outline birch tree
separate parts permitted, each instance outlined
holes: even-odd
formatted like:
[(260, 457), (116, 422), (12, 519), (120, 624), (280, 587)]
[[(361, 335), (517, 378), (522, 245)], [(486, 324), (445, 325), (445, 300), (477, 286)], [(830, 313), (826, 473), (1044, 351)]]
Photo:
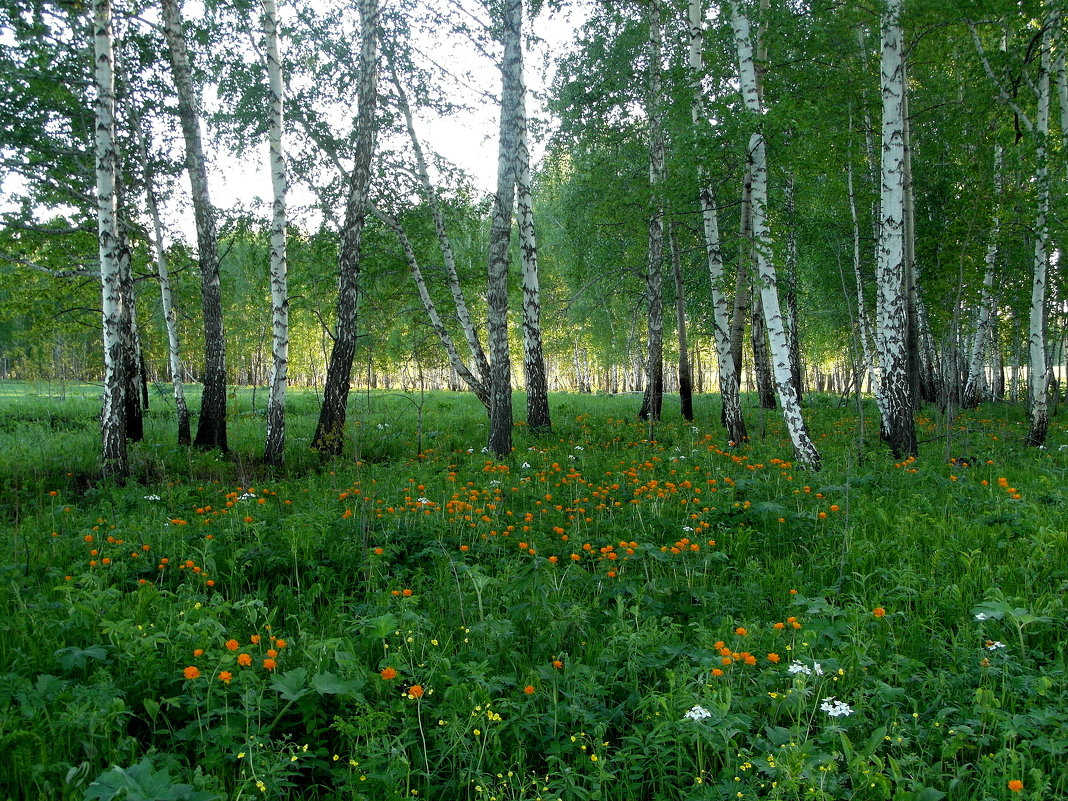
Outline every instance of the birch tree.
[(495, 456), (504, 457), (512, 451), (512, 432), (511, 364), (508, 341), (508, 290), (509, 246), (516, 181), (516, 166), (519, 131), (518, 114), (522, 81), (521, 30), (522, 0), (504, 0), (502, 11), (502, 32), (504, 51), (501, 65), (502, 91), (499, 131), (497, 187), (493, 202), (488, 254), (487, 304), (488, 308), (490, 416), (487, 447)]
[(272, 306), (272, 359), (273, 365), (268, 403), (264, 463), (280, 466), (284, 461), (285, 441), (285, 398), (288, 379), (288, 361), (289, 335), (286, 238), (288, 173), (283, 143), (284, 123), (284, 95), (279, 43), (277, 5), (275, 0), (262, 0), (265, 51), (270, 97), (269, 126), (269, 160), (273, 194), (270, 240), (270, 279)]
[(217, 230), (214, 211), (210, 197), (205, 158), (200, 127), (200, 104), (194, 83), (178, 0), (160, 0), (168, 56), (176, 90), (178, 110), (185, 146), (185, 162), (191, 185), (198, 249), (204, 332), (205, 362), (200, 416), (194, 444), (200, 447), (228, 449), (226, 422), (227, 391), (225, 337), (222, 314)]
[(877, 321), (876, 344), (883, 403), (880, 433), (897, 459), (917, 454), (917, 444), (907, 350), (908, 322), (906, 290), (905, 215), (905, 185), (906, 177), (904, 129), (904, 96), (905, 92), (902, 33), (900, 22), (902, 0), (887, 0), (881, 19), (881, 52), (880, 73), (882, 97), (882, 138), (880, 228), (877, 274)]
[(116, 166), (114, 145), (115, 123), (115, 90), (112, 27), (112, 10), (110, 0), (93, 0), (93, 19), (96, 97), (95, 108), (95, 128), (96, 184), (100, 273), (102, 292), (104, 359), (105, 372), (101, 424), (102, 441), (101, 456), (103, 476), (123, 483), (129, 472), (126, 438), (125, 411), (125, 386), (121, 348), (121, 319), (123, 312), (123, 298), (121, 292), (120, 242), (117, 229)]
[[(746, 440), (747, 434), (741, 410), (739, 376), (731, 349), (731, 339), (727, 300), (723, 289), (724, 277), (724, 262), (720, 237), (718, 213), (712, 188), (707, 179), (705, 166), (698, 163), (699, 199), (702, 216), (702, 230), (709, 277), (713, 310), (713, 335), (716, 352), (724, 423), (730, 442), (739, 444)], [(708, 126), (702, 80), (704, 69), (703, 57), (704, 17), (703, 0), (690, 0), (688, 8), (689, 34), (688, 66), (692, 94), (691, 105), (691, 118), (697, 135)]]
[(648, 239), (646, 274), (646, 299), (648, 310), (646, 385), (639, 417), (643, 419), (660, 420), (663, 396), (663, 264), (664, 230), (663, 192), (665, 151), (663, 110), (661, 0), (651, 0), (648, 4), (649, 66), (649, 83), (646, 102), (647, 115), (650, 199), (647, 219)]
[(752, 178), (752, 219), (753, 239), (760, 293), (771, 352), (776, 389), (787, 429), (790, 435), (797, 461), (817, 471), (821, 464), (820, 455), (808, 435), (792, 380), (788, 345), (778, 297), (776, 271), (771, 259), (771, 237), (767, 219), (768, 185), (767, 155), (761, 120), (763, 111), (755, 64), (753, 34), (747, 14), (740, 0), (730, 0), (731, 20), (738, 60), (739, 82), (743, 100), (752, 128), (747, 151), (748, 168)]
[(376, 132), (374, 117), (377, 100), (377, 49), (379, 33), (379, 0), (360, 0), (361, 39), (356, 144), (353, 168), (350, 172), (344, 220), (340, 234), (339, 263), (339, 289), (334, 337), (327, 372), (323, 403), (311, 447), (328, 454), (339, 454), (343, 446), (349, 389), (356, 342), (357, 301), (363, 229), (368, 211), (368, 197)]

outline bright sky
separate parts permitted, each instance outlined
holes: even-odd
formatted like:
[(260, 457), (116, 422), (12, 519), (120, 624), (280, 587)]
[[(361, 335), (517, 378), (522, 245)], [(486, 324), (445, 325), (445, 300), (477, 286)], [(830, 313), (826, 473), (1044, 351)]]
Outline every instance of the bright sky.
[[(478, 100), (474, 91), (469, 89), (469, 96), (458, 98), (473, 108), (445, 118), (416, 112), (417, 133), (426, 152), (436, 152), (469, 174), (476, 189), (491, 193), (496, 184), (499, 107), (487, 100)], [(586, 18), (583, 10), (564, 10), (551, 15), (545, 10), (532, 20), (525, 20), (526, 33), (532, 33), (542, 40), (524, 51), (528, 116), (545, 118), (545, 108), (538, 100), (548, 88), (555, 75), (554, 65), (571, 41), (575, 29)], [(218, 159), (219, 179), (213, 179), (211, 187), (213, 204), (220, 208), (251, 207), (266, 211), (272, 191), (267, 166), (267, 146), (265, 142), (241, 160)], [(469, 71), (479, 77), (479, 89), (499, 96), (500, 71), (470, 47), (465, 48), (450, 41), (447, 60), (457, 73)], [(315, 206), (308, 188), (294, 185), (291, 191), (291, 209)], [(534, 164), (544, 155), (544, 142), (531, 141)], [(441, 42), (427, 42), (427, 52), (441, 53)], [(293, 222), (308, 227), (316, 227), (318, 219), (309, 218)], [(187, 236), (192, 236), (192, 228), (184, 226)], [(465, 4), (475, 7), (481, 4), (468, 0)]]

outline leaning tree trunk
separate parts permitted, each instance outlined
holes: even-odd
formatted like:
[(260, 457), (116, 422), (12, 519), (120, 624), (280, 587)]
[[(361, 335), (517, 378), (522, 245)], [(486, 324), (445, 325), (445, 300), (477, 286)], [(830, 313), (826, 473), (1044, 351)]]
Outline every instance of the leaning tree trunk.
[(546, 430), (551, 428), (547, 381), (542, 340), (539, 273), (531, 187), (530, 161), (525, 100), (525, 86), (520, 62), (519, 106), (516, 113), (518, 130), (516, 179), (517, 199), (516, 204), (523, 278), (523, 297), (524, 365), (527, 399), (527, 425), (534, 430)]
[(881, 434), (897, 459), (918, 453), (907, 350), (908, 330), (908, 313), (906, 295), (905, 213), (904, 84), (900, 19), (902, 0), (888, 0), (882, 19), (882, 42), (881, 75), (883, 105), (881, 226), (877, 278), (877, 347), (884, 404)]
[(487, 447), (495, 456), (502, 457), (510, 454), (512, 446), (511, 364), (508, 339), (508, 291), (509, 247), (516, 180), (516, 169), (519, 129), (517, 118), (522, 84), (521, 28), (522, 16), (522, 0), (505, 0), (503, 11), (503, 29), (504, 51), (502, 66), (502, 91), (498, 161), (497, 189), (494, 199), (489, 245), (487, 296), (490, 357), (489, 366), (490, 416)]
[(117, 234), (116, 165), (114, 146), (114, 130), (115, 100), (112, 37), (112, 13), (110, 0), (93, 0), (96, 99), (95, 106), (95, 142), (98, 231), (102, 294), (104, 359), (105, 373), (101, 420), (101, 463), (103, 476), (123, 483), (129, 474), (125, 424), (125, 385), (122, 372), (121, 347), (122, 296), (120, 290), (120, 242)]
[(967, 378), (962, 403), (963, 408), (975, 408), (980, 403), (985, 371), (984, 357), (986, 346), (991, 334), (991, 322), (993, 314), (993, 289), (1000, 233), (1000, 215), (998, 206), (1002, 192), (1002, 148), (999, 144), (995, 147), (994, 168), (994, 200), (995, 206), (985, 260), (985, 269), (975, 333), (970, 350), (967, 372)]
[(750, 136), (748, 151), (748, 171), (752, 178), (752, 214), (753, 248), (756, 257), (757, 273), (770, 346), (776, 387), (785, 423), (793, 444), (797, 461), (813, 470), (820, 470), (821, 458), (808, 433), (793, 386), (788, 347), (778, 297), (776, 272), (771, 260), (771, 239), (767, 221), (768, 184), (766, 143), (761, 128), (762, 107), (755, 68), (754, 49), (749, 21), (738, 0), (730, 0), (732, 23), (739, 64), (739, 81), (744, 103), (756, 129)]
[(208, 187), (207, 171), (200, 130), (199, 109), (182, 22), (178, 0), (161, 0), (164, 30), (177, 96), (178, 112), (185, 142), (185, 160), (190, 179), (198, 244), (204, 331), (205, 365), (200, 416), (194, 445), (227, 451), (226, 407), (227, 400), (226, 381), (225, 337), (222, 317), (217, 230)]
[(649, 5), (650, 80), (646, 102), (649, 131), (649, 156), (650, 207), (648, 219), (648, 255), (646, 281), (646, 298), (648, 306), (648, 344), (645, 391), (639, 415), (640, 419), (659, 420), (662, 412), (663, 390), (663, 307), (662, 274), (664, 227), (662, 193), (664, 174), (665, 149), (662, 114), (662, 41), (660, 0), (651, 0)]
[[(739, 373), (731, 349), (731, 340), (724, 287), (724, 261), (722, 253), (718, 217), (713, 192), (706, 179), (704, 166), (699, 161), (698, 168), (704, 239), (710, 282), (713, 311), (713, 330), (719, 376), (719, 384), (722, 403), (722, 418), (730, 443), (742, 443), (747, 437), (740, 401)], [(700, 133), (707, 124), (702, 83), (703, 71), (703, 27), (704, 13), (702, 0), (689, 0), (689, 31), (690, 37), (688, 63), (692, 94), (691, 117), (695, 132), (699, 138)]]
[(164, 321), (168, 339), (168, 362), (175, 403), (177, 423), (177, 440), (179, 445), (190, 445), (191, 434), (188, 410), (184, 393), (180, 356), (180, 346), (177, 327), (177, 312), (174, 306), (166, 253), (163, 244), (163, 230), (154, 185), (154, 173), (149, 157), (148, 142), (138, 118), (134, 117), (140, 152), (146, 200), (152, 225), (152, 244), (159, 282)]
[[(391, 77), (396, 90), (398, 105), (404, 118), (415, 157), (417, 173), (428, 206), (431, 212), (447, 278), (456, 318), (464, 334), (471, 356), (471, 372), (477, 383), (484, 386), (488, 379), (489, 363), (484, 349), (478, 337), (459, 278), (452, 245), (441, 210), (437, 192), (431, 181), (423, 150), (415, 129), (413, 116), (406, 95), (395, 68), (391, 68)], [(475, 391), (488, 410), (489, 396), (487, 391)]]
[(289, 337), (286, 237), (288, 174), (283, 145), (284, 95), (279, 45), (277, 6), (275, 0), (262, 0), (266, 58), (270, 95), (269, 132), (269, 159), (273, 193), (272, 216), (270, 235), (270, 279), (272, 306), (272, 371), (267, 410), (266, 436), (263, 461), (270, 465), (280, 465), (284, 463), (285, 443), (285, 398), (288, 379), (288, 359)]
[(356, 343), (357, 301), (363, 228), (368, 210), (368, 197), (375, 140), (375, 109), (377, 101), (377, 55), (379, 11), (378, 0), (361, 0), (359, 6), (362, 35), (359, 72), (359, 96), (357, 116), (357, 133), (354, 164), (350, 175), (344, 220), (340, 234), (339, 264), (339, 289), (335, 333), (328, 366), (322, 407), (311, 446), (324, 454), (339, 454), (343, 448), (348, 396)]
[(676, 317), (679, 346), (678, 370), (679, 374), (680, 409), (683, 418), (688, 421), (693, 421), (693, 387), (692, 370), (690, 362), (687, 332), (685, 289), (682, 273), (681, 260), (677, 238), (674, 233), (674, 224), (667, 229), (676, 299)]

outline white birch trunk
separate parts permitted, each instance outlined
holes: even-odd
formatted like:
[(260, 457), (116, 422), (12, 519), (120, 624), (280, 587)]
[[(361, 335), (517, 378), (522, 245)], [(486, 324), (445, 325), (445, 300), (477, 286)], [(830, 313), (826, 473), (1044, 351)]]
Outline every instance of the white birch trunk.
[(272, 371), (267, 410), (267, 425), (263, 462), (273, 465), (283, 465), (285, 448), (285, 398), (288, 379), (288, 359), (289, 337), (286, 236), (288, 173), (283, 142), (284, 122), (284, 93), (279, 43), (277, 6), (275, 0), (262, 0), (266, 63), (268, 74), (270, 97), (269, 128), (269, 161), (273, 194), (270, 240), (270, 281), (272, 305)]
[(122, 483), (129, 474), (126, 439), (125, 410), (125, 386), (121, 353), (122, 297), (120, 287), (120, 242), (117, 229), (116, 164), (114, 145), (115, 114), (114, 66), (112, 36), (112, 13), (110, 0), (94, 0), (93, 11), (96, 98), (95, 105), (95, 140), (98, 237), (102, 292), (104, 361), (105, 373), (101, 420), (101, 463), (103, 477)]
[(527, 405), (527, 424), (533, 429), (547, 429), (552, 427), (548, 401), (548, 386), (542, 340), (539, 273), (531, 185), (530, 161), (526, 107), (526, 90), (520, 62), (520, 84), (518, 89), (517, 128), (516, 206), (523, 280), (524, 369), (526, 381)]
[(489, 245), (487, 295), (490, 360), (489, 364), (490, 418), (487, 447), (497, 457), (510, 455), (512, 445), (511, 365), (508, 338), (508, 293), (509, 249), (516, 178), (517, 123), (518, 95), (521, 83), (521, 66), (520, 37), (522, 13), (522, 0), (505, 0), (502, 10), (504, 53), (502, 65), (502, 93), (499, 138), (497, 188), (494, 200)]
[[(741, 410), (739, 379), (732, 352), (727, 298), (724, 289), (724, 264), (717, 211), (713, 191), (706, 178), (703, 165), (698, 166), (698, 176), (705, 248), (713, 307), (713, 331), (718, 370), (718, 380), (723, 408), (723, 420), (730, 442), (740, 444), (748, 438)], [(690, 40), (688, 60), (692, 90), (691, 117), (695, 130), (699, 132), (708, 123), (705, 112), (704, 93), (701, 82), (704, 73), (703, 54), (703, 0), (689, 0), (689, 24)]]
[(775, 383), (785, 422), (792, 441), (797, 461), (813, 470), (819, 470), (821, 463), (820, 455), (809, 437), (793, 385), (788, 346), (778, 297), (776, 272), (771, 260), (771, 239), (767, 221), (768, 182), (766, 144), (761, 129), (761, 102), (758, 89), (752, 37), (749, 21), (739, 0), (731, 0), (730, 4), (735, 42), (738, 56), (740, 86), (744, 103), (756, 129), (750, 136), (748, 151), (749, 166), (752, 177), (752, 230), (760, 292), (771, 351)]
[(1050, 101), (1050, 27), (1058, 17), (1052, 14), (1041, 47), (1040, 65), (1037, 86), (1037, 106), (1034, 127), (1036, 146), (1035, 184), (1038, 202), (1035, 230), (1033, 275), (1029, 327), (1029, 387), (1031, 423), (1026, 440), (1027, 444), (1034, 447), (1044, 446), (1048, 432), (1049, 420), (1047, 387), (1048, 371), (1045, 337), (1046, 307), (1046, 293), (1049, 247), (1048, 221), (1050, 198), (1050, 180), (1048, 162), (1048, 148)]
[(188, 445), (191, 441), (189, 415), (183, 387), (176, 309), (174, 305), (160, 212), (156, 195), (154, 171), (150, 162), (148, 141), (137, 115), (132, 118), (138, 141), (147, 206), (152, 226), (151, 243), (159, 282), (164, 321), (168, 342), (168, 363), (176, 412), (179, 445)]
[(489, 366), (487, 357), (477, 333), (459, 279), (451, 239), (446, 228), (437, 193), (430, 179), (423, 149), (415, 129), (413, 117), (406, 94), (394, 68), (392, 76), (399, 104), (416, 159), (417, 174), (433, 218), (456, 318), (462, 330), (472, 357), (471, 373), (479, 384), (484, 384), (488, 380)]
[(985, 269), (975, 333), (970, 350), (966, 383), (962, 402), (963, 408), (972, 408), (978, 405), (985, 373), (984, 358), (986, 345), (990, 337), (990, 330), (993, 314), (993, 289), (1000, 233), (1000, 211), (999, 207), (1002, 190), (1002, 148), (998, 144), (995, 148), (994, 165), (994, 209), (989, 240), (985, 258)]
[(905, 230), (904, 82), (900, 20), (902, 0), (888, 0), (882, 18), (881, 86), (882, 94), (882, 140), (880, 232), (877, 277), (877, 323), (876, 342), (883, 396), (882, 436), (897, 458), (916, 455), (917, 447), (908, 367)]
[(861, 237), (853, 179), (852, 161), (850, 157), (847, 161), (847, 187), (853, 231), (853, 268), (856, 287), (858, 314), (857, 318), (858, 330), (864, 362), (864, 369), (879, 411), (882, 417), (884, 407), (881, 390), (881, 383), (876, 374), (876, 367), (872, 349), (866, 302), (864, 296), (861, 269)]
[(663, 259), (664, 225), (662, 186), (664, 178), (665, 149), (662, 114), (662, 53), (661, 8), (660, 0), (649, 0), (650, 81), (647, 100), (650, 201), (651, 205), (648, 218), (648, 235), (646, 289), (646, 299), (648, 306), (648, 346), (646, 370), (646, 385), (639, 417), (643, 419), (659, 420), (662, 412), (663, 382)]

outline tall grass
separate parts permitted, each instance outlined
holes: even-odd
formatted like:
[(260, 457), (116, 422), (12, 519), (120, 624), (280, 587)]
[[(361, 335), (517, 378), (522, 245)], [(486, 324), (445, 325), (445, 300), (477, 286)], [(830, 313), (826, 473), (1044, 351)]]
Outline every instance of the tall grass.
[(501, 462), (484, 455), (485, 415), (468, 396), (365, 393), (353, 397), (346, 454), (325, 462), (307, 448), (317, 409), (314, 394), (291, 395), (287, 465), (275, 473), (260, 467), (263, 398), (242, 390), (230, 401), (232, 455), (178, 448), (165, 402), (153, 404), (145, 442), (132, 446), (133, 481), (124, 488), (96, 483), (97, 407), (93, 391), (51, 399), (23, 386), (0, 394), (0, 509), (7, 523), (0, 569), (0, 798), (566, 799), (1039, 799), (1068, 795), (1065, 593), (1068, 583), (1065, 519), (1068, 425), (1055, 419), (1049, 450), (1026, 450), (1020, 411), (995, 405), (946, 421), (930, 410), (921, 420), (921, 458), (896, 465), (877, 442), (874, 410), (867, 407), (863, 441), (856, 409), (839, 409), (836, 397), (811, 396), (806, 413), (827, 467), (816, 475), (795, 468), (778, 418), (764, 417), (763, 436), (732, 452), (722, 448), (715, 399), (699, 397), (695, 425), (671, 418), (651, 428), (634, 420), (635, 398), (555, 396), (553, 433), (540, 436), (517, 424), (514, 455)]

